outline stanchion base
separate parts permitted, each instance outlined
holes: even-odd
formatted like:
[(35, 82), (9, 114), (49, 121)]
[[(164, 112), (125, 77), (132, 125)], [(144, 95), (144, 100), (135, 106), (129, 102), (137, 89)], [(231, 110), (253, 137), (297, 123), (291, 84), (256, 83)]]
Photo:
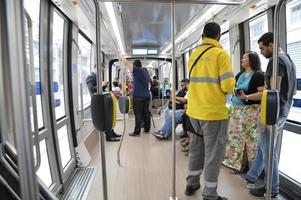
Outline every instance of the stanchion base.
[(178, 198), (176, 197), (170, 197), (170, 199), (168, 200), (178, 200)]

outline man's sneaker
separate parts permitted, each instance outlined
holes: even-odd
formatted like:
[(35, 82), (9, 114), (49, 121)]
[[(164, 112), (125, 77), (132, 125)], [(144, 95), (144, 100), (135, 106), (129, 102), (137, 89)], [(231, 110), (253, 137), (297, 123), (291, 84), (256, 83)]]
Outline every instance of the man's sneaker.
[(190, 196), (194, 194), (196, 190), (197, 191), (200, 187), (200, 184), (196, 185), (187, 185), (185, 191), (185, 195)]
[(159, 132), (154, 132), (153, 134), (156, 138), (160, 140), (167, 139), (167, 137), (166, 139), (161, 131), (157, 131)]
[(246, 178), (245, 180), (247, 184), (247, 188), (250, 189), (255, 189), (255, 182), (254, 181), (250, 181), (250, 180)]
[[(217, 200), (229, 200), (225, 197), (224, 197), (218, 196)], [(203, 198), (203, 200), (210, 200), (207, 198)]]
[[(267, 195), (266, 196), (266, 191), (265, 187), (262, 187), (260, 188), (251, 189), (249, 190), (250, 194), (251, 194), (257, 197), (265, 198)], [(278, 194), (279, 193), (272, 193), (271, 196), (272, 199), (276, 199)]]

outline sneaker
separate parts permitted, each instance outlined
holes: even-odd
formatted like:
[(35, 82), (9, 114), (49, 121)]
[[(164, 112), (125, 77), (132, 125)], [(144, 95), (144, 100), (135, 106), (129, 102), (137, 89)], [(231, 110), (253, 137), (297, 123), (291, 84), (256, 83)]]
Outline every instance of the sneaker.
[(250, 180), (246, 178), (245, 180), (247, 184), (246, 188), (247, 187), (249, 189), (255, 189), (256, 187), (255, 186), (255, 182), (254, 181), (250, 181)]
[(195, 192), (196, 191), (200, 188), (200, 184), (196, 185), (187, 185), (185, 191), (185, 195), (190, 196), (192, 196)]
[(161, 131), (157, 131), (159, 132), (154, 132), (153, 134), (156, 138), (160, 140), (167, 139), (167, 137), (166, 139)]
[[(229, 200), (225, 197), (224, 197), (218, 196), (217, 200)], [(210, 200), (207, 198), (203, 198), (203, 200)]]
[[(250, 189), (249, 191), (251, 195), (252, 194), (254, 196), (264, 198), (268, 195), (266, 193), (266, 189), (265, 187), (261, 187), (261, 188)], [(272, 193), (271, 196), (272, 199), (276, 199), (278, 195), (278, 193)]]
[(111, 142), (116, 142), (120, 141), (120, 139), (112, 136), (106, 136), (106, 141)]
[(116, 132), (113, 131), (112, 136), (115, 137), (121, 137), (121, 135), (116, 133)]

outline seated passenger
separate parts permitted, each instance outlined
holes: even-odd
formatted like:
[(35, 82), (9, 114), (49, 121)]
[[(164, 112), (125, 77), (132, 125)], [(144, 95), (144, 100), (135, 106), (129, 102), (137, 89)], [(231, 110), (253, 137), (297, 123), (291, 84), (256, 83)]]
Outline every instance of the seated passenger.
[[(176, 104), (175, 120), (175, 124), (176, 126), (181, 123), (182, 123), (183, 119), (182, 117), (184, 114), (185, 113), (184, 104), (187, 104), (187, 92), (189, 85), (189, 80), (187, 79), (185, 79), (181, 81), (182, 90), (180, 90), (177, 94), (175, 98)], [(154, 133), (154, 136), (158, 139), (168, 139), (172, 134), (172, 125), (171, 104), (169, 108), (169, 109), (165, 111), (165, 122), (163, 126), (159, 131)], [(184, 93), (186, 95), (183, 97)]]
[(235, 94), (232, 98), (232, 112), (230, 116), (228, 132), (228, 142), (226, 148), (226, 155), (223, 164), (234, 170), (234, 173), (242, 173), (250, 166), (255, 157), (256, 149), (256, 143), (258, 135), (256, 133), (257, 121), (257, 117), (260, 110), (260, 101), (246, 100), (240, 99), (240, 95), (244, 93), (248, 96), (252, 94), (259, 93), (264, 89), (264, 73), (260, 69), (261, 66), (259, 57), (257, 53), (251, 51), (245, 53), (241, 61), (241, 65), (244, 70), (236, 75), (236, 85)]
[(119, 83), (116, 81), (114, 81), (113, 84), (112, 91), (114, 95), (117, 99), (122, 95), (121, 92), (121, 88), (120, 90)]

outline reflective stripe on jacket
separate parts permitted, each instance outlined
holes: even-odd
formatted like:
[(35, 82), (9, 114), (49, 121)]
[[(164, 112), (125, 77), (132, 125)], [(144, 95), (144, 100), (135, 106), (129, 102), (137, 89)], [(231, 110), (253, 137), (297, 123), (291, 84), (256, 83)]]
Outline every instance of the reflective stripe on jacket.
[(204, 50), (213, 45), (215, 47), (208, 50), (197, 62), (191, 73), (188, 100), (187, 114), (192, 118), (200, 120), (220, 120), (227, 119), (228, 112), (226, 106), (226, 95), (233, 92), (235, 85), (235, 79), (233, 73), (230, 57), (226, 51), (221, 46), (218, 41), (208, 38), (204, 38), (202, 42), (204, 44), (196, 49), (198, 50), (193, 52), (189, 60), (188, 67), (189, 72), (193, 63)]

